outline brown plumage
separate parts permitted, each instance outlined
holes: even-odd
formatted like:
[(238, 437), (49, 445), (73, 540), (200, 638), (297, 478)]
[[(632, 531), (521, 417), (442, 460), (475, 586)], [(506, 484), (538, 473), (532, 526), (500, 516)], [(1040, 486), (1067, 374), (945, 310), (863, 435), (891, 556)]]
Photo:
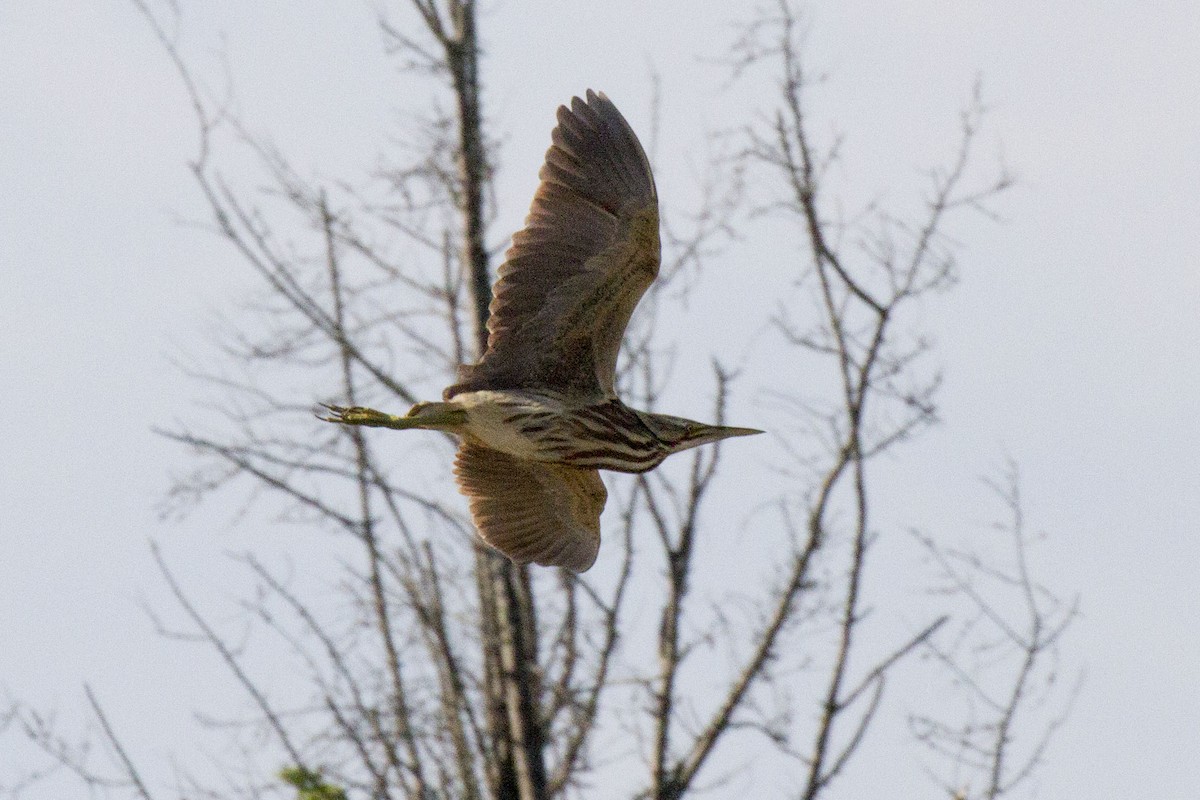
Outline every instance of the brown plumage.
[(463, 437), (453, 469), (460, 489), (469, 499), (473, 519), (484, 541), (519, 563), (535, 562), (583, 572), (594, 563), (600, 544), (599, 518), (607, 496), (598, 468), (638, 473), (653, 468), (671, 453), (725, 438), (761, 432), (752, 429), (718, 426), (627, 408), (614, 393), (615, 367), (624, 331), (640, 298), (658, 274), (660, 252), (657, 196), (649, 162), (634, 132), (607, 97), (588, 90), (585, 101), (574, 97), (570, 108), (561, 107), (530, 212), (499, 269), (490, 307), (488, 347), (477, 364), (460, 368), (459, 381), (445, 390), (442, 403), (418, 403), (403, 418), (360, 407), (326, 406), (333, 414), (328, 421), (371, 426), (446, 430)]
[(637, 303), (658, 274), (660, 252), (657, 196), (649, 162), (632, 129), (606, 96), (588, 91), (586, 103), (574, 97), (571, 108), (560, 107), (537, 190), (524, 229), (515, 234), (495, 283), (488, 324), (488, 349), (478, 364), (464, 369), (463, 381), (445, 390), (444, 399), (472, 389), (548, 387), (598, 399), (613, 395), (613, 380), (622, 336)]
[(608, 495), (597, 471), (520, 459), (467, 438), (460, 447), (455, 460), (454, 470), (460, 490), (469, 498), (472, 515), (478, 529), (488, 543), (519, 563), (533, 562), (561, 566), (578, 572), (588, 569), (595, 561), (600, 541), (599, 519)]

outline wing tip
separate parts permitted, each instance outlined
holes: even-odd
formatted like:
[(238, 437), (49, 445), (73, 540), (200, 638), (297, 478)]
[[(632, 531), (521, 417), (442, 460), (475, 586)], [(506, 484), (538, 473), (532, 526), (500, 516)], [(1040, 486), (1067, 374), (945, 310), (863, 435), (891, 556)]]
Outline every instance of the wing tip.
[(606, 94), (589, 88), (584, 93), (586, 100), (576, 96), (571, 98), (570, 105), (559, 105), (556, 126), (552, 133), (552, 144), (539, 174), (543, 181), (559, 182), (576, 192), (586, 196), (606, 199), (605, 208), (616, 215), (627, 202), (656, 203), (657, 195), (651, 164), (645, 150), (632, 126)]

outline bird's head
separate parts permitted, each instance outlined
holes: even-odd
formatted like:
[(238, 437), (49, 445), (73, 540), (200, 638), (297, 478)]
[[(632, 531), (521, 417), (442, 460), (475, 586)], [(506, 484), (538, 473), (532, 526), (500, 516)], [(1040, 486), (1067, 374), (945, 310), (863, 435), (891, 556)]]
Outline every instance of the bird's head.
[(713, 425), (670, 415), (641, 413), (640, 416), (653, 433), (675, 453), (698, 446), (727, 438), (764, 433), (758, 429)]

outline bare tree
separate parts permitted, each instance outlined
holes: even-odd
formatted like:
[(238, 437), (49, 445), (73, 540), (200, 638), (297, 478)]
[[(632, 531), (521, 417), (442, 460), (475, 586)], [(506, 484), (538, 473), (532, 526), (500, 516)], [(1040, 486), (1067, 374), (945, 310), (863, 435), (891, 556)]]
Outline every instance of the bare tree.
[[(243, 748), (277, 766), (217, 789), (181, 778), (183, 795), (260, 797), (286, 790), (305, 798), (545, 798), (590, 795), (603, 780), (656, 800), (691, 796), (739, 771), (736, 738), (751, 735), (768, 744), (805, 799), (820, 797), (849, 767), (877, 716), (889, 675), (915, 650), (932, 647), (949, 670), (955, 658), (936, 638), (948, 619), (936, 616), (888, 641), (863, 647), (864, 587), (873, 538), (871, 459), (894, 449), (934, 421), (937, 376), (925, 367), (926, 341), (898, 323), (921, 298), (951, 285), (955, 260), (943, 227), (953, 213), (982, 207), (1010, 183), (1005, 175), (969, 186), (967, 166), (984, 110), (977, 99), (963, 115), (959, 147), (948, 167), (933, 172), (924, 216), (912, 222), (880, 212), (844, 221), (833, 215), (825, 178), (839, 147), (819, 151), (811, 138), (796, 12), (785, 2), (747, 27), (734, 47), (734, 79), (778, 81), (778, 106), (743, 134), (748, 145), (740, 157), (717, 160), (694, 211), (665, 208), (663, 270), (628, 335), (618, 381), (624, 395), (653, 409), (669, 369), (667, 356), (653, 345), (658, 312), (710, 252), (731, 242), (743, 204), (741, 171), (753, 169), (776, 194), (761, 207), (803, 234), (803, 248), (782, 255), (802, 280), (811, 314), (784, 307), (770, 321), (786, 345), (825, 366), (831, 391), (817, 400), (781, 387), (778, 397), (802, 432), (781, 442), (793, 456), (794, 491), (745, 524), (782, 543), (776, 563), (745, 585), (705, 586), (718, 603), (696, 599), (697, 557), (715, 515), (708, 496), (723, 475), (720, 448), (694, 451), (684, 468), (613, 480), (604, 569), (585, 576), (515, 566), (480, 544), (458, 498), (430, 491), (448, 462), (404, 436), (387, 443), (313, 420), (310, 398), (355, 405), (382, 397), (412, 403), (483, 350), (493, 263), (491, 138), (481, 101), (477, 9), (471, 0), (412, 0), (379, 20), (390, 50), (410, 74), (430, 79), (434, 109), (405, 141), (413, 160), (382, 169), (364, 186), (303, 178), (271, 143), (247, 133), (222, 100), (207, 93), (184, 61), (161, 13), (136, 0), (184, 82), (200, 128), (192, 174), (212, 212), (214, 230), (263, 281), (251, 332), (231, 331), (218, 370), (188, 369), (219, 393), (224, 423), (212, 434), (189, 424), (161, 432), (196, 451), (199, 467), (176, 482), (170, 508), (180, 510), (218, 490), (245, 488), (291, 521), (328, 528), (349, 543), (337, 602), (318, 602), (276, 568), (247, 553), (238, 560), (261, 587), (244, 609), (308, 683), (307, 695), (274, 692), (158, 556), (161, 572), (183, 612), (183, 630), (164, 624), (164, 632), (200, 641), (218, 655), (257, 711), (252, 721), (230, 726), (255, 734)], [(144, 798), (164, 796), (145, 782), (92, 697), (114, 757), (111, 778), (56, 750), (52, 733), (34, 735), (54, 761), (71, 762), (88, 785)], [(226, 133), (257, 156), (271, 188), (257, 196), (224, 177), (213, 155)], [(1017, 688), (994, 753), (998, 787), (1011, 788), (1041, 755), (1014, 766), (1007, 746), (1028, 693)], [(713, 413), (721, 422), (738, 370), (713, 364)], [(650, 614), (658, 624), (648, 636), (629, 635)], [(384, 448), (406, 447), (402, 472)]]
[(1031, 552), (1037, 537), (1028, 532), (1016, 465), (1011, 462), (1001, 479), (986, 482), (1003, 505), (1006, 518), (992, 525), (1008, 555), (1004, 558), (982, 557), (976, 550), (945, 546), (928, 535), (914, 534), (939, 573), (940, 582), (930, 590), (966, 603), (958, 629), (944, 642), (929, 642), (928, 651), (946, 668), (944, 674), (961, 698), (961, 709), (939, 708), (936, 714), (912, 714), (909, 723), (916, 738), (926, 746), (943, 768), (929, 770), (948, 793), (963, 800), (992, 800), (1009, 796), (1030, 781), (1045, 758), (1051, 739), (1065, 721), (1083, 676), (1063, 667), (1060, 651), (1061, 640), (1079, 613), (1077, 598), (1067, 603), (1038, 579), (1031, 564)]

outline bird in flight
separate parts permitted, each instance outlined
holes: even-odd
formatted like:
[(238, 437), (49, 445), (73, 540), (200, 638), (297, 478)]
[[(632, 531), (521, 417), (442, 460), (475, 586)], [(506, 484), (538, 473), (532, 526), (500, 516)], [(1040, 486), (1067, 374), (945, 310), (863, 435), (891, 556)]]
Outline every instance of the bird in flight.
[(627, 407), (615, 393), (615, 368), (622, 337), (636, 304), (659, 273), (660, 249), (657, 194), (648, 159), (633, 130), (606, 95), (590, 91), (560, 109), (525, 228), (516, 234), (498, 273), (491, 300), (487, 350), (477, 364), (460, 367), (458, 382), (445, 389), (442, 402), (419, 402), (401, 417), (366, 408), (327, 405), (327, 422), (399, 429), (419, 428), (450, 432), (462, 438), (453, 468), (460, 491), (468, 498), (473, 519), (482, 539), (516, 563), (535, 563), (583, 572), (593, 565), (600, 546), (600, 515), (608, 495), (597, 470), (639, 473), (652, 469), (673, 453), (726, 438), (761, 433), (754, 429), (713, 425)]

